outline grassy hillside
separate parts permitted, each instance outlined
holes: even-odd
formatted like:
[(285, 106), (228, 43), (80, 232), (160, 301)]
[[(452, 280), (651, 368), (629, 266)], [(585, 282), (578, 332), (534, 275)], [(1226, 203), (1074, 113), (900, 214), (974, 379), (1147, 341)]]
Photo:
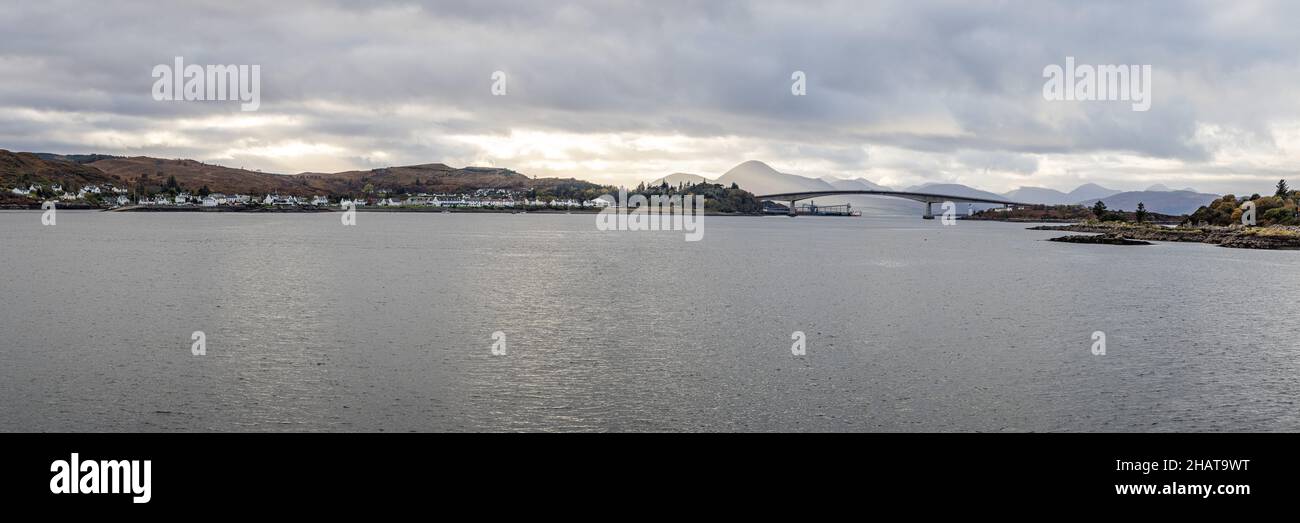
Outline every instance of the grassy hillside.
[(72, 161), (55, 159), (44, 159), (33, 153), (15, 153), (5, 150), (0, 150), (0, 184), (4, 187), (15, 187), (36, 184), (42, 185), (59, 184), (71, 189), (90, 184), (114, 183), (116, 185), (122, 185), (120, 181), (99, 169)]
[(180, 186), (190, 190), (196, 190), (206, 185), (213, 192), (251, 194), (279, 193), (303, 196), (309, 196), (321, 190), (308, 185), (304, 180), (289, 176), (217, 166), (190, 160), (171, 160), (148, 157), (114, 157), (91, 162), (88, 165), (123, 180), (132, 188), (146, 188), (151, 192), (156, 192), (165, 185), (169, 177), (174, 177)]

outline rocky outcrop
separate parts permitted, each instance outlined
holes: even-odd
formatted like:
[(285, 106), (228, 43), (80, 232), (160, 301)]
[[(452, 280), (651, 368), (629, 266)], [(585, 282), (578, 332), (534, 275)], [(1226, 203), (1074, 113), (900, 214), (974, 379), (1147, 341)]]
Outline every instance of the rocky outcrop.
[(1278, 235), (1256, 234), (1239, 234), (1230, 237), (1218, 244), (1223, 247), (1234, 248), (1261, 249), (1300, 249), (1300, 235)]
[(1098, 235), (1074, 235), (1052, 238), (1047, 241), (1092, 244), (1119, 245), (1153, 245), (1149, 242), (1140, 240), (1132, 240), (1116, 234), (1102, 234)]
[[(1300, 228), (1292, 227), (1167, 227), (1110, 223), (1104, 224), (1078, 224), (1059, 226), (1041, 226), (1029, 228), (1033, 230), (1065, 231), (1117, 236), (1137, 240), (1187, 242), (1205, 243), (1233, 248), (1274, 249), (1300, 249)], [(1068, 241), (1078, 243), (1102, 243), (1102, 241), (1078, 241), (1062, 239), (1053, 239), (1053, 241)]]

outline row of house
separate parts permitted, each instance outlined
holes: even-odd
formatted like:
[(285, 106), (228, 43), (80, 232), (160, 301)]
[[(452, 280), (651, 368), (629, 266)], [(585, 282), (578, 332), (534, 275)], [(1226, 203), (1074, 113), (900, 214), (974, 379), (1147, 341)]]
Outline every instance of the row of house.
[(212, 193), (206, 196), (198, 197), (185, 191), (174, 196), (162, 195), (141, 198), (136, 202), (140, 205), (159, 206), (171, 206), (198, 205), (210, 207), (221, 205), (243, 205), (254, 201), (252, 196), (239, 194), (233, 195), (227, 195), (219, 193)]
[[(82, 187), (75, 193), (65, 192), (62, 184), (52, 184), (49, 188), (51, 192), (59, 195), (60, 199), (85, 199), (87, 195), (92, 194), (97, 195), (112, 194), (123, 195), (129, 192), (126, 189), (115, 187), (110, 184), (98, 185), (87, 185)], [(40, 184), (29, 184), (28, 188), (16, 187), (10, 190), (11, 194), (30, 197), (34, 194), (38, 193), (44, 189), (44, 186)]]
[(539, 198), (531, 200), (524, 198), (520, 200), (508, 199), (468, 197), (464, 195), (454, 196), (443, 195), (439, 196), (417, 195), (405, 199), (385, 198), (378, 201), (376, 206), (396, 207), (400, 206), (411, 207), (439, 207), (498, 208), (531, 207), (574, 208), (605, 207), (609, 205), (609, 200), (599, 199), (582, 201), (571, 199), (557, 199), (546, 201)]
[[(545, 201), (539, 198), (530, 199), (526, 198), (515, 199), (513, 192), (507, 189), (478, 189), (473, 195), (461, 194), (456, 195), (444, 194), (431, 195), (422, 193), (404, 198), (387, 197), (379, 199), (356, 199), (344, 198), (338, 201), (339, 205), (395, 207), (492, 208), (602, 208), (610, 205), (610, 201), (602, 198), (592, 200), (556, 199)], [(175, 195), (157, 195), (140, 197), (135, 204), (147, 206), (180, 206), (197, 205), (205, 207), (257, 204), (276, 206), (331, 206), (329, 198), (318, 195), (310, 198), (291, 195), (267, 194), (260, 199), (244, 194), (227, 195), (215, 192), (202, 197), (185, 191)], [(86, 185), (76, 193), (64, 192), (62, 186), (56, 184), (49, 187), (63, 201), (73, 201), (86, 198), (88, 194), (98, 194), (100, 201), (121, 206), (130, 204), (131, 200), (126, 189), (105, 185)], [(44, 189), (41, 185), (33, 184), (26, 188), (15, 188), (11, 190), (12, 194), (33, 197)]]

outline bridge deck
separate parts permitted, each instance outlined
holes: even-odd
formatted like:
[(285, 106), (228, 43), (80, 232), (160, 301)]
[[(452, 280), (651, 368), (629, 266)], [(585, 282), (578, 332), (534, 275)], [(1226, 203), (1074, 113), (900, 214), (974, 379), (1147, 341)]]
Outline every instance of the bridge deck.
[(914, 192), (873, 190), (834, 190), (824, 191), (783, 193), (755, 196), (761, 200), (773, 200), (794, 202), (805, 199), (828, 196), (867, 195), (875, 195), (896, 197), (908, 199), (925, 203), (938, 203), (948, 201), (956, 203), (979, 203), (1018, 206), (1024, 206), (1028, 204), (999, 199), (994, 199)]

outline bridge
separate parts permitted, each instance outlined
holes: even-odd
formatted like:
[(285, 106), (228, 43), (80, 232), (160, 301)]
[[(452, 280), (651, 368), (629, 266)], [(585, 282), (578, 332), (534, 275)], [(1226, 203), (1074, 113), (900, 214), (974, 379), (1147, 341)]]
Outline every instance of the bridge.
[(791, 215), (794, 215), (795, 202), (809, 198), (833, 196), (868, 195), (888, 196), (914, 200), (925, 204), (926, 208), (923, 219), (933, 219), (932, 208), (933, 203), (949, 202), (958, 203), (975, 203), (1003, 205), (1007, 207), (1022, 207), (1030, 205), (1007, 200), (947, 195), (931, 193), (877, 190), (831, 190), (825, 191), (783, 193), (755, 196), (760, 200), (790, 201)]

